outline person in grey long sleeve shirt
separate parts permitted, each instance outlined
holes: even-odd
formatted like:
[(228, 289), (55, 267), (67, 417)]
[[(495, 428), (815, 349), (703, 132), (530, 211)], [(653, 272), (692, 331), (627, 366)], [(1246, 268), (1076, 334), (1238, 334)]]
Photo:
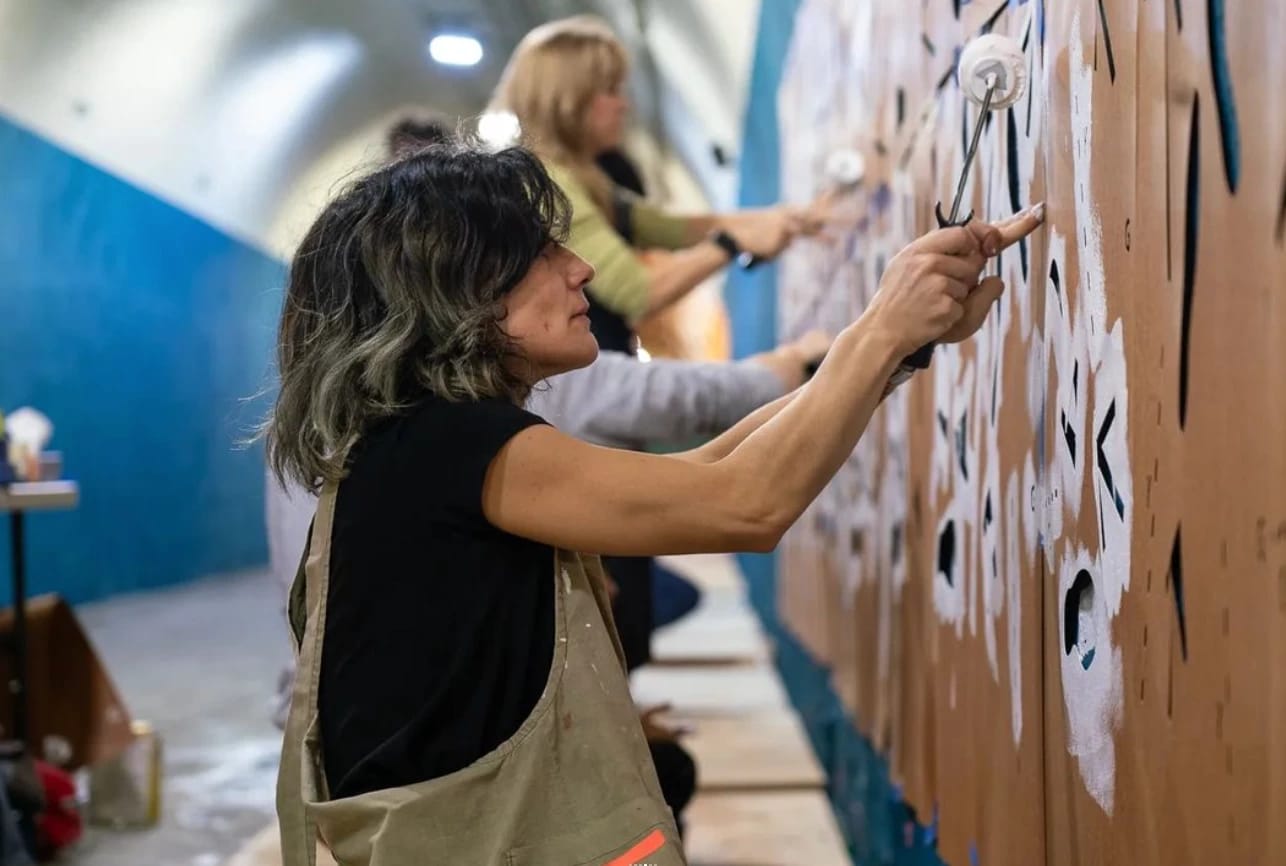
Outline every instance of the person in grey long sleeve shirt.
[(528, 397), (527, 408), (563, 431), (599, 445), (638, 450), (650, 444), (671, 444), (722, 432), (759, 407), (787, 393), (790, 382), (759, 359), (730, 363), (702, 363), (657, 359), (645, 363), (620, 352), (602, 352), (591, 366), (555, 377)]

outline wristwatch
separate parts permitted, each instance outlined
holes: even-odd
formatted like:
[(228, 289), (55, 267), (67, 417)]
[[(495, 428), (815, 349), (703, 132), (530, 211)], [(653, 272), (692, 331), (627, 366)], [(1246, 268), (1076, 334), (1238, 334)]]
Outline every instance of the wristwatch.
[(751, 253), (743, 250), (732, 235), (723, 229), (711, 233), (710, 240), (724, 250), (730, 261), (735, 262), (742, 268), (748, 268), (757, 263), (756, 257)]

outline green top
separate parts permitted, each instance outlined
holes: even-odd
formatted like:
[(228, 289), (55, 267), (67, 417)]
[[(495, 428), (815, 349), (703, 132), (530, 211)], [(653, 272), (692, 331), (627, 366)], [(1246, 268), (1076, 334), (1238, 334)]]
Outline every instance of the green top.
[[(549, 161), (546, 166), (551, 177), (568, 197), (572, 206), (572, 219), (568, 246), (596, 269), (596, 275), (590, 291), (598, 302), (630, 321), (636, 321), (647, 311), (649, 300), (649, 276), (634, 250), (594, 201), (588, 189), (564, 166)], [(636, 199), (626, 200), (630, 232), (634, 242), (644, 248), (680, 249), (686, 246), (687, 223), (685, 219), (671, 216)]]

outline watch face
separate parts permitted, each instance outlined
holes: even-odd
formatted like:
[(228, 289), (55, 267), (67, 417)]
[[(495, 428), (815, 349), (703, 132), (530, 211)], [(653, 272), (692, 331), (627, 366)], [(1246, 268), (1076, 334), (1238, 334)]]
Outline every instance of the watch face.
[(737, 261), (740, 267), (747, 269), (756, 263), (755, 256), (751, 253), (743, 250), (737, 257)]

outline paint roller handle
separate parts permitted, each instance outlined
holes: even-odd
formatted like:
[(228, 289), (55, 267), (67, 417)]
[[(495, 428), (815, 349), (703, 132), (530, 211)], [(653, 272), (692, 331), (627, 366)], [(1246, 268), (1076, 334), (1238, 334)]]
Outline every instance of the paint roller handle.
[[(1040, 202), (1006, 219), (993, 223), (980, 223), (967, 219), (972, 224), (969, 230), (977, 238), (982, 254), (989, 258), (1025, 238), (1043, 224), (1045, 217), (1045, 203)], [(935, 343), (929, 343), (905, 358), (903, 362), (904, 367), (921, 370), (927, 369), (931, 361)], [(940, 211), (938, 215), (940, 226), (944, 221)], [(943, 228), (957, 227), (943, 224)]]
[[(927, 369), (930, 365), (934, 349), (936, 343), (929, 343), (905, 358), (903, 362), (905, 366), (919, 370)], [(939, 228), (946, 228), (965, 225), (973, 219), (973, 210), (969, 212), (962, 221), (958, 222), (953, 221), (942, 213), (940, 202), (935, 205), (935, 215)], [(959, 207), (959, 197), (953, 210)]]

